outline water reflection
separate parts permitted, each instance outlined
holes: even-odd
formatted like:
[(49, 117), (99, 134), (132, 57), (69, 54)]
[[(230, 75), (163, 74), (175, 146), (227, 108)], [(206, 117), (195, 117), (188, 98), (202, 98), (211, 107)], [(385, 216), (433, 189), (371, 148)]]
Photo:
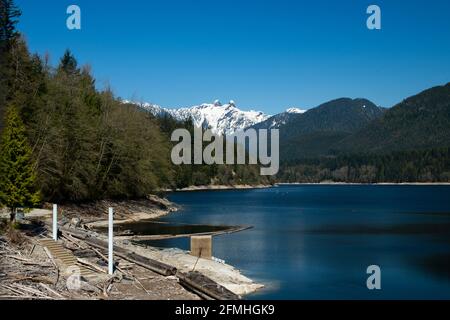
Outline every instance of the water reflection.
[(427, 256), (423, 258), (412, 261), (412, 264), (417, 266), (420, 271), (433, 276), (440, 280), (450, 282), (450, 253), (442, 253), (440, 254), (435, 254)]

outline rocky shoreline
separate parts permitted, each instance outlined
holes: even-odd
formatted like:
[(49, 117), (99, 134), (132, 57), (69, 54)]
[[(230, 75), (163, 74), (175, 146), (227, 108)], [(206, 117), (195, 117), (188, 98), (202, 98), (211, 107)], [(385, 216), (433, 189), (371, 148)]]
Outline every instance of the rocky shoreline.
[[(112, 206), (115, 210), (115, 224), (122, 224), (153, 220), (176, 211), (176, 205), (165, 199), (151, 195), (148, 199), (128, 201), (102, 201), (86, 204), (64, 204), (60, 206), (60, 224), (66, 227), (92, 230), (107, 225), (107, 208)], [(175, 267), (183, 273), (193, 269), (206, 276), (235, 294), (241, 296), (252, 293), (263, 287), (263, 285), (255, 282), (241, 274), (239, 270), (225, 263), (220, 259), (206, 260), (191, 256), (189, 252), (178, 249), (161, 249), (134, 243), (128, 240), (118, 237), (115, 241), (115, 245), (140, 255)], [(42, 223), (49, 229), (51, 223), (52, 211), (48, 209), (36, 209), (26, 214), (26, 218), (37, 223)], [(181, 289), (177, 291), (182, 299), (192, 299), (190, 294), (184, 295)], [(169, 292), (155, 293), (155, 297), (171, 297)], [(148, 298), (140, 294), (128, 298), (142, 299)], [(102, 240), (106, 240), (106, 236), (99, 233), (95, 237)], [(29, 237), (28, 242), (36, 244), (34, 239)], [(45, 233), (50, 237), (48, 229)], [(169, 283), (171, 290), (173, 283)], [(8, 217), (4, 212), (3, 217)], [(127, 288), (122, 286), (123, 291)], [(172, 278), (168, 279), (173, 282)]]
[(238, 190), (259, 189), (263, 189), (272, 187), (272, 185), (206, 185), (204, 186), (192, 186), (180, 189), (172, 190), (172, 191), (177, 192), (181, 192), (200, 191), (204, 191), (225, 190)]
[(377, 183), (358, 183), (344, 182), (322, 181), (324, 182), (310, 183), (303, 182), (283, 183), (276, 183), (275, 186), (285, 186), (308, 185), (357, 185), (362, 186), (366, 185), (381, 186), (441, 186), (450, 185), (450, 182), (403, 182), (395, 183), (391, 182)]

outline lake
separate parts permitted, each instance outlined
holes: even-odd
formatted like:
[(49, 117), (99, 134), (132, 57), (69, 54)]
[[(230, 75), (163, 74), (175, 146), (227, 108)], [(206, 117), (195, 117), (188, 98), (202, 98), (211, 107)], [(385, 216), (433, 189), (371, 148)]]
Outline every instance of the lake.
[[(180, 211), (164, 217), (161, 221), (176, 223), (227, 225), (253, 225), (252, 229), (237, 233), (214, 237), (213, 255), (240, 269), (247, 276), (266, 285), (266, 289), (245, 298), (250, 299), (450, 299), (450, 186), (406, 186), (314, 185), (276, 186), (270, 189), (184, 192), (170, 194), (169, 199), (183, 207)], [(369, 265), (378, 265), (381, 269), (381, 290), (368, 290), (366, 284), (368, 276), (366, 270)], [(154, 240), (153, 245), (189, 249), (189, 239)]]

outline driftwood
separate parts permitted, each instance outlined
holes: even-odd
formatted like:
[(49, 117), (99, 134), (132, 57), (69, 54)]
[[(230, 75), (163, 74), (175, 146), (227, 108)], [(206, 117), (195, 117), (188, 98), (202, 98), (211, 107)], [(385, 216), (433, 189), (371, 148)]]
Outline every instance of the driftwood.
[(31, 256), (33, 253), (36, 246), (36, 244), (33, 244), (32, 249), (30, 251), (28, 255)]
[(8, 255), (4, 255), (5, 258), (9, 258), (14, 259), (20, 261), (25, 265), (33, 265), (41, 267), (53, 267), (53, 265), (45, 264), (47, 263), (42, 263), (30, 260), (31, 259), (24, 258), (20, 256)]
[[(126, 249), (120, 247), (114, 246), (114, 254), (124, 259), (132, 262), (143, 267), (165, 276), (170, 276), (176, 274), (176, 268), (160, 262), (134, 253)], [(75, 230), (64, 228), (64, 232), (66, 232), (77, 238), (81, 239), (87, 243), (97, 248), (105, 250), (109, 247), (107, 242), (90, 236), (84, 232), (82, 232)]]
[[(4, 300), (8, 299), (12, 299), (16, 300), (18, 297), (19, 296), (9, 295), (0, 295), (0, 299)], [(19, 297), (23, 300), (38, 300), (38, 298), (33, 296), (28, 296), (22, 295)]]
[[(197, 272), (193, 272), (183, 273), (179, 271), (174, 267), (146, 257), (139, 255), (124, 248), (114, 246), (114, 254), (126, 260), (165, 276), (177, 276), (180, 280), (180, 284), (196, 293), (201, 297), (205, 299), (230, 300), (238, 300), (240, 297), (217, 283), (211, 279)], [(78, 239), (82, 240), (89, 245), (105, 251), (108, 247), (107, 242), (96, 238), (83, 231), (71, 229), (63, 228), (63, 234), (66, 233)]]
[(33, 282), (40, 283), (54, 284), (54, 281), (51, 279), (47, 277), (41, 276), (32, 277), (30, 276), (26, 276), (16, 275), (10, 274), (9, 277), (12, 278), (13, 278), (13, 282), (20, 281), (29, 281)]
[(123, 240), (146, 241), (155, 240), (159, 240), (172, 239), (189, 237), (194, 236), (205, 236), (209, 235), (214, 236), (226, 234), (230, 234), (235, 233), (253, 228), (252, 226), (239, 226), (237, 227), (232, 227), (224, 230), (218, 231), (205, 232), (197, 233), (186, 234), (182, 234), (150, 235), (123, 235), (119, 234), (115, 239)]
[(0, 275), (0, 299), (42, 300), (46, 300), (61, 299), (56, 293), (58, 288), (52, 286), (55, 284), (53, 276), (59, 271), (54, 272), (53, 265), (45, 255), (39, 252), (38, 257), (32, 257), (32, 255), (38, 245), (31, 239), (25, 236), (25, 240), (20, 247), (2, 240), (0, 236), (0, 264), (2, 271)]
[(54, 259), (52, 255), (49, 250), (45, 247), (43, 247), (44, 250), (47, 255), (51, 261), (53, 265), (56, 269), (60, 269), (59, 268)]
[[(142, 289), (148, 294), (150, 294), (150, 293), (141, 282), (138, 278), (128, 272), (127, 272), (118, 266), (116, 266), (117, 270), (119, 270), (122, 274), (131, 278), (134, 279), (135, 282), (139, 284)], [(109, 296), (108, 294), (112, 286), (112, 281), (113, 283), (114, 278), (111, 278), (111, 279), (107, 281), (108, 287), (106, 287), (106, 283), (103, 290), (105, 296), (107, 297)], [(98, 250), (96, 248), (90, 247), (96, 254), (106, 262), (108, 262), (108, 258), (104, 255)], [(134, 263), (131, 265), (135, 265)]]
[(43, 293), (43, 292), (31, 287), (16, 283), (17, 284), (10, 284), (10, 286), (8, 287), (14, 286), (14, 289), (18, 289), (15, 291), (21, 291), (27, 293), (47, 299), (53, 299), (53, 297), (47, 295)]
[[(81, 281), (81, 290), (67, 291), (66, 286), (57, 286), (59, 278), (59, 270), (50, 252), (44, 249), (38, 252), (34, 250), (37, 255), (32, 257), (33, 248), (41, 246), (30, 239), (29, 246), (17, 247), (14, 244), (3, 242), (0, 235), (0, 264), (1, 268), (0, 279), (0, 299), (41, 300), (53, 300), (87, 298), (99, 299), (100, 290)], [(107, 290), (112, 289), (109, 284)]]
[(112, 277), (106, 281), (103, 285), (103, 295), (107, 298), (109, 297), (109, 293), (112, 287), (112, 285), (114, 281), (114, 277)]
[(197, 291), (199, 291), (214, 299), (221, 300), (239, 300), (240, 297), (222, 286), (218, 284), (209, 278), (196, 271), (187, 273), (179, 272), (178, 271), (177, 276), (180, 280), (180, 283), (193, 288)]
[[(85, 241), (82, 243), (78, 240), (69, 234), (63, 234), (63, 238), (70, 239), (71, 242), (75, 244), (79, 247), (82, 248), (89, 249), (95, 252), (103, 261), (108, 262), (108, 258), (103, 254), (95, 247), (91, 245), (90, 245)], [(131, 277), (131, 275), (120, 267), (116, 266), (115, 268), (125, 275)], [(107, 272), (105, 271), (104, 271), (102, 268), (102, 272)], [(84, 262), (79, 261), (82, 263)], [(134, 265), (134, 263), (131, 264)], [(97, 268), (97, 266), (94, 267)]]
[[(8, 255), (6, 255), (3, 257), (10, 258), (24, 262), (31, 263), (29, 262), (33, 262), (30, 259), (24, 258), (20, 256)], [(36, 264), (38, 264), (37, 262)]]
[(89, 267), (95, 271), (97, 271), (103, 273), (107, 273), (107, 271), (98, 266), (93, 263), (92, 263), (85, 259), (79, 258), (77, 258), (77, 261), (82, 264)]
[[(98, 256), (106, 262), (108, 262), (108, 258), (104, 255), (98, 250), (95, 248), (91, 247), (91, 250), (95, 252)], [(117, 265), (115, 268), (121, 272), (123, 274), (127, 276), (131, 276), (130, 274)]]
[(39, 285), (45, 289), (59, 298), (63, 299), (67, 299), (66, 298), (54, 290), (49, 287), (43, 283), (39, 283)]

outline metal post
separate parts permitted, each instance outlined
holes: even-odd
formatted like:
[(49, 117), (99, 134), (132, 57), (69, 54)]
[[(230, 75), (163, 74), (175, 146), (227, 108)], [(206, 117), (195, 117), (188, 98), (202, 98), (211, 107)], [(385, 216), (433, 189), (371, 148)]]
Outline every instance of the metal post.
[(113, 264), (113, 208), (109, 208), (109, 218), (108, 233), (109, 237), (108, 244), (108, 271), (109, 275), (113, 275), (114, 271)]
[(53, 204), (53, 240), (56, 241), (58, 240), (58, 235), (57, 218), (57, 204)]

